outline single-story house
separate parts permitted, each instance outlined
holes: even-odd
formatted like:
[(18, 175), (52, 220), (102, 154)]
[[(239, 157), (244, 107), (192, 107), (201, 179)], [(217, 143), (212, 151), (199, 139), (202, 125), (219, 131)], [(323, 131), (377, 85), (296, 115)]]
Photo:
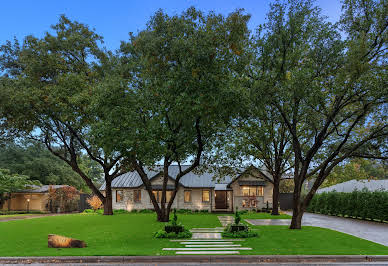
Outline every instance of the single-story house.
[(318, 189), (317, 191), (318, 195), (319, 193), (335, 191), (338, 192), (344, 192), (349, 193), (354, 191), (355, 190), (361, 191), (365, 189), (372, 192), (375, 191), (388, 191), (388, 179), (384, 180), (370, 180), (364, 179), (366, 180), (352, 180), (337, 184), (329, 187)]
[[(234, 211), (237, 207), (239, 210), (260, 209), (268, 207), (272, 208), (272, 199), (273, 185), (268, 173), (254, 167), (250, 167), (235, 176), (226, 176), (216, 179), (214, 174), (209, 172), (199, 173), (191, 172), (184, 176), (180, 179), (177, 194), (173, 203), (172, 208), (181, 209), (217, 211)], [(114, 209), (138, 210), (145, 209), (153, 209), (153, 205), (140, 177), (136, 171), (132, 171), (119, 176), (112, 181), (113, 205)], [(159, 203), (161, 201), (163, 176), (162, 175), (162, 167), (159, 166), (152, 169), (145, 168), (152, 185), (153, 193)], [(176, 164), (169, 167), (169, 177), (166, 196), (168, 201), (174, 188), (174, 178), (180, 170)], [(104, 192), (105, 188), (105, 184), (99, 189)], [(183, 171), (189, 166), (182, 166)]]
[(66, 185), (49, 185), (37, 186), (33, 185), (31, 188), (11, 193), (11, 198), (4, 203), (2, 209), (10, 211), (47, 211), (47, 206), (49, 194), (49, 188), (57, 189), (68, 186)]

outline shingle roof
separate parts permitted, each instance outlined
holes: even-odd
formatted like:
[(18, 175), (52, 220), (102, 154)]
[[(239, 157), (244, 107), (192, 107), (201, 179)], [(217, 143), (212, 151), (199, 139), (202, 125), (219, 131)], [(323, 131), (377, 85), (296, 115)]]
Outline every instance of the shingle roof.
[[(224, 176), (220, 179), (215, 180), (214, 173), (205, 172), (200, 174), (198, 174), (191, 172), (184, 176), (180, 180), (180, 184), (185, 187), (196, 188), (210, 188), (215, 187), (215, 184), (227, 184), (234, 178), (231, 176)], [(112, 181), (112, 188), (131, 188), (139, 187), (143, 185), (143, 183), (140, 177), (136, 171), (132, 171), (119, 176)], [(162, 171), (162, 167), (158, 166), (151, 169), (144, 167), (148, 177), (150, 178), (154, 176), (158, 173)], [(169, 168), (169, 174), (173, 179), (179, 172), (179, 167), (176, 165), (171, 165)], [(100, 190), (105, 190), (105, 182), (100, 188)], [(184, 170), (190, 166), (182, 165), (182, 170)]]
[(346, 182), (345, 182), (328, 187), (320, 189), (317, 190), (317, 193), (329, 192), (334, 190), (338, 192), (351, 192), (355, 190), (362, 191), (360, 190), (366, 189), (369, 191), (374, 191), (383, 190), (388, 191), (388, 180), (351, 180)]

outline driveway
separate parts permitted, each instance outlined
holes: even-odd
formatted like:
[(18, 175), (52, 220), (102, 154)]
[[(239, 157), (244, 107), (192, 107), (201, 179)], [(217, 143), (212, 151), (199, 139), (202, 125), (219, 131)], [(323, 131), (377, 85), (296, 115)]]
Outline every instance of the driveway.
[[(375, 242), (383, 245), (388, 246), (388, 224), (354, 219), (330, 216), (318, 214), (308, 213), (304, 213), (302, 221), (302, 225), (319, 227), (326, 228), (338, 231), (352, 235), (361, 238)], [(292, 220), (270, 220), (248, 219), (246, 221), (253, 225), (289, 225)]]

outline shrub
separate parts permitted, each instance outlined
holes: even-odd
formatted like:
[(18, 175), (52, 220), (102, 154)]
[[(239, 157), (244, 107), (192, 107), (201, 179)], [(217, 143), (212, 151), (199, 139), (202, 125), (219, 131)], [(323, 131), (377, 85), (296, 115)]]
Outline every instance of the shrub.
[(189, 209), (179, 209), (175, 212), (185, 214), (189, 214), (193, 213), (193, 211)]
[(124, 209), (116, 209), (118, 210), (113, 210), (113, 213), (116, 214), (125, 214), (130, 212)]
[(160, 230), (154, 233), (153, 237), (156, 238), (162, 238), (175, 239), (179, 239), (190, 238), (192, 237), (192, 233), (187, 229), (183, 229), (185, 230), (182, 232), (177, 233), (173, 232), (167, 233), (166, 231), (162, 230)]
[(250, 230), (246, 231), (242, 231), (230, 232), (222, 232), (222, 237), (229, 238), (246, 238), (257, 237), (258, 235), (258, 233)]
[(140, 213), (153, 213), (154, 211), (150, 209), (143, 209), (138, 211)]
[(201, 213), (209, 213), (209, 210), (205, 209), (203, 210), (198, 211)]
[(137, 209), (133, 209), (129, 212), (133, 213), (137, 213), (139, 211)]
[(378, 191), (370, 192), (366, 190), (360, 191), (356, 190), (350, 193), (338, 192), (335, 191), (326, 193), (316, 194), (311, 201), (307, 209), (307, 211), (338, 216), (346, 216), (365, 219), (370, 219), (380, 221), (388, 221), (388, 192), (384, 191)]
[(88, 198), (87, 201), (87, 202), (92, 208), (95, 212), (102, 207), (102, 203), (98, 196), (94, 195), (93, 196)]
[(86, 209), (82, 212), (85, 213), (94, 213), (95, 211), (91, 209)]

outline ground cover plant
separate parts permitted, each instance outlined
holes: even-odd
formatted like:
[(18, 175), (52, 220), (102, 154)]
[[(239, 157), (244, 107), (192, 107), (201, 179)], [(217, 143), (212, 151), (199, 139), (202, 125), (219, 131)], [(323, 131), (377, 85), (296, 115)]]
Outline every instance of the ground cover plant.
[[(74, 214), (5, 222), (0, 223), (0, 256), (54, 256), (130, 255), (173, 255), (173, 252), (161, 250), (165, 247), (180, 247), (179, 243), (171, 242), (167, 239), (154, 239), (152, 233), (163, 228), (164, 224), (156, 221), (154, 213), (130, 213), (110, 216), (91, 214)], [(300, 230), (288, 230), (286, 226), (252, 226), (252, 231), (259, 232), (259, 237), (246, 239), (243, 245), (254, 248), (250, 251), (242, 251), (241, 254), (375, 254), (388, 254), (388, 247), (331, 230), (307, 226)], [(179, 219), (188, 229), (195, 228), (202, 228), (219, 227), (220, 223), (216, 214), (197, 213), (199, 214), (180, 214)], [(67, 236), (86, 241), (88, 247), (80, 249), (55, 249), (47, 247), (47, 234), (55, 234)]]

